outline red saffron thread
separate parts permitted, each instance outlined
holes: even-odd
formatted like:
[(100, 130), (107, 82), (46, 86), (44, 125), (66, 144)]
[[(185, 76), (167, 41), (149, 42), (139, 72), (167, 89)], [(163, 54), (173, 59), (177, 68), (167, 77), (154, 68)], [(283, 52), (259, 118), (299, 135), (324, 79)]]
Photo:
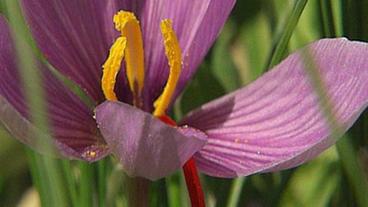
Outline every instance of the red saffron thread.
[[(199, 178), (195, 161), (192, 156), (184, 165), (183, 168), (186, 183), (189, 195), (191, 202), (191, 206), (194, 207), (205, 207), (205, 202), (204, 195)], [(169, 117), (165, 115), (158, 118), (166, 124), (173, 126), (176, 126), (176, 123)]]
[(161, 121), (171, 126), (177, 126), (175, 121), (170, 118), (169, 116), (164, 115), (159, 117), (158, 117)]
[(194, 207), (205, 207), (205, 203), (203, 191), (200, 182), (196, 166), (195, 161), (192, 156), (192, 158), (187, 161), (183, 167), (183, 169), (188, 190), (191, 202), (191, 206)]

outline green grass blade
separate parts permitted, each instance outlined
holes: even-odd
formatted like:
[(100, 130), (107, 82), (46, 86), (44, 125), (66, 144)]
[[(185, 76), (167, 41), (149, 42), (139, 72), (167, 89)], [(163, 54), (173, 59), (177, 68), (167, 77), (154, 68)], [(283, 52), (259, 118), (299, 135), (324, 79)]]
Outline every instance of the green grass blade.
[(169, 206), (173, 206), (178, 207), (182, 206), (180, 196), (181, 198), (181, 190), (180, 185), (181, 183), (180, 176), (177, 172), (177, 174), (175, 174), (166, 178), (166, 185), (168, 201)]
[(67, 185), (66, 186), (70, 197), (71, 203), (74, 206), (78, 206), (78, 198), (76, 181), (74, 176), (72, 167), (71, 162), (67, 160), (62, 160), (64, 161), (61, 161), (63, 172), (64, 173)]
[(319, 4), (321, 13), (323, 29), (323, 31), (325, 35), (325, 37), (334, 37), (336, 34), (336, 32), (334, 24), (334, 18), (332, 6), (332, 2), (329, 0), (319, 0)]
[(36, 153), (29, 149), (26, 149), (28, 160), (29, 165), (32, 177), (33, 184), (34, 184), (40, 196), (40, 201), (42, 206), (49, 206), (53, 205), (52, 197), (50, 196), (43, 196), (48, 194), (48, 185), (43, 178), (45, 178), (45, 174), (39, 166), (39, 157), (38, 159)]
[(267, 67), (264, 69), (267, 70), (281, 61), (284, 56), (288, 46), (289, 41), (303, 11), (308, 1), (309, 0), (297, 0), (295, 3), (294, 7), (288, 17), (280, 33), (276, 35), (276, 37), (274, 41), (274, 45), (271, 51), (271, 55), (268, 62)]
[(213, 49), (212, 56), (211, 69), (212, 73), (224, 88), (227, 92), (232, 91), (238, 88), (241, 84), (240, 78), (238, 73), (232, 60), (230, 50), (230, 46), (232, 39), (235, 34), (235, 27), (232, 21), (228, 21), (228, 22), (223, 29), (223, 31), (218, 39), (215, 44)]
[(230, 196), (227, 205), (227, 207), (236, 207), (238, 205), (242, 190), (242, 188), (246, 178), (244, 177), (239, 177), (241, 178), (237, 178), (232, 181), (232, 187), (231, 185), (229, 196)]
[(93, 166), (88, 163), (82, 162), (79, 164), (81, 173), (80, 176), (80, 193), (79, 191), (80, 199), (79, 206), (82, 207), (88, 207), (92, 206), (92, 204), (94, 192), (93, 190), (95, 189), (94, 185), (93, 172)]
[[(44, 91), (42, 87), (42, 81), (34, 60), (34, 55), (28, 41), (30, 36), (27, 31), (17, 1), (10, 0), (6, 0), (5, 3), (9, 21), (12, 28), (12, 33), (18, 57), (18, 67), (20, 68), (21, 80), (24, 86), (26, 96), (25, 96), (31, 116), (30, 117), (35, 126), (43, 132), (44, 132), (46, 136), (42, 136), (39, 146), (45, 151), (51, 154), (54, 150), (51, 144), (51, 138), (48, 132), (48, 121), (46, 117), (38, 114), (45, 114), (45, 106)], [(30, 153), (33, 167), (33, 175), (36, 176), (36, 181), (38, 184), (40, 195), (44, 197), (46, 204), (52, 204), (47, 206), (67, 206), (68, 200), (65, 191), (63, 178), (60, 172), (62, 171), (57, 160)]]
[(107, 160), (103, 159), (105, 160), (102, 160), (97, 163), (98, 172), (98, 195), (99, 201), (98, 199), (99, 207), (105, 207), (106, 205), (106, 190), (107, 178), (107, 174), (106, 167), (108, 166), (107, 164)]
[(351, 140), (346, 134), (336, 145), (341, 164), (347, 177), (348, 177), (349, 183), (354, 193), (358, 206), (363, 207), (368, 207), (368, 182), (364, 174), (362, 167), (357, 159), (357, 153), (352, 145)]
[(338, 169), (338, 157), (335, 149), (332, 148), (322, 154), (316, 159), (297, 168), (292, 175), (288, 184), (283, 192), (278, 206), (281, 207), (305, 206), (322, 207), (328, 206), (339, 185), (340, 172)]
[[(124, 177), (125, 176), (123, 171), (120, 165), (115, 165), (112, 170), (107, 179), (106, 200), (106, 206), (119, 206), (117, 205), (127, 206), (128, 201), (126, 185)], [(121, 194), (121, 198), (119, 198), (119, 194)]]
[[(368, 206), (368, 183), (364, 175), (363, 170), (360, 165), (357, 159), (357, 154), (350, 140), (346, 134), (336, 145), (338, 154), (339, 154), (340, 161), (348, 179), (352, 189), (353, 189), (356, 200), (359, 206), (363, 207), (364, 206)], [(335, 25), (333, 14), (333, 9), (331, 4), (327, 4), (323, 6), (322, 13), (325, 18), (323, 18), (324, 31), (326, 36), (335, 36), (335, 28), (332, 26)], [(327, 18), (325, 16), (331, 16)]]
[[(339, 155), (341, 161), (344, 169), (348, 177), (350, 183), (356, 196), (357, 202), (361, 207), (368, 206), (368, 184), (363, 172), (357, 160), (356, 155), (352, 146), (349, 142), (346, 137), (336, 144)], [(330, 130), (332, 131), (331, 137), (337, 138), (342, 136), (342, 129), (332, 110), (333, 108), (329, 99), (326, 92), (325, 88), (324, 83), (318, 73), (317, 67), (308, 51), (305, 51), (303, 54), (304, 61), (306, 65), (306, 71), (320, 99), (319, 101), (321, 109), (329, 123)]]

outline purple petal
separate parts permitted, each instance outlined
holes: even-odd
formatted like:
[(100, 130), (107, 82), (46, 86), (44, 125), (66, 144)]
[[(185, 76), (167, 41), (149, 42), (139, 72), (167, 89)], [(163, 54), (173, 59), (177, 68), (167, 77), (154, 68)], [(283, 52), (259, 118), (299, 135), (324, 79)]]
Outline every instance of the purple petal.
[(107, 101), (96, 107), (96, 119), (101, 132), (109, 146), (118, 158), (127, 174), (134, 176), (138, 176), (147, 178), (151, 180), (155, 180), (171, 174), (182, 166), (193, 154), (201, 149), (206, 142), (206, 136), (201, 132), (197, 130), (188, 128), (174, 128), (165, 124), (151, 115), (136, 108), (121, 102), (111, 102)]
[[(165, 55), (160, 29), (160, 22), (166, 18), (172, 19), (183, 51), (183, 71), (178, 85), (176, 94), (180, 93), (188, 79), (192, 76), (218, 34), (235, 3), (235, 0), (223, 1), (216, 1), (206, 0), (189, 3), (185, 0), (133, 1), (119, 1), (108, 0), (104, 1), (94, 0), (59, 1), (55, 0), (23, 0), (22, 4), (28, 21), (37, 43), (49, 62), (57, 69), (80, 85), (90, 95), (97, 101), (102, 101), (103, 97), (100, 87), (101, 67), (107, 56), (110, 47), (117, 34), (113, 27), (112, 17), (118, 10), (122, 9), (135, 12), (141, 21), (144, 39), (146, 69), (147, 71), (145, 98), (146, 108), (151, 109), (153, 100), (158, 97), (167, 80), (168, 72), (168, 65)], [(125, 101), (129, 101), (126, 95), (128, 93), (124, 74), (120, 72), (117, 90), (119, 96)]]
[[(208, 136), (208, 144), (195, 156), (200, 170), (210, 175), (222, 177), (242, 176), (260, 172), (264, 172), (284, 169), (296, 166), (311, 159), (335, 142), (337, 137), (331, 137), (330, 125), (327, 121), (319, 105), (319, 99), (306, 73), (305, 65), (299, 52), (295, 52), (272, 70), (248, 86), (203, 106), (189, 114), (183, 122), (204, 131)], [(344, 132), (351, 126), (368, 104), (368, 47), (366, 43), (352, 42), (345, 39), (323, 39), (308, 46), (318, 67), (320, 76), (326, 86), (326, 90), (333, 107), (334, 114), (342, 128)]]
[(155, 1), (146, 1), (142, 11), (139, 15), (141, 21), (144, 39), (145, 55), (146, 61), (145, 63), (147, 72), (146, 85), (146, 103), (151, 104), (154, 99), (159, 96), (167, 80), (169, 69), (165, 54), (159, 23), (166, 18), (172, 19), (174, 28), (177, 34), (183, 53), (183, 67), (181, 76), (177, 87), (176, 94), (180, 93), (186, 83), (191, 77), (196, 70), (219, 33), (235, 3), (235, 0), (220, 1), (206, 0), (197, 1), (177, 0), (159, 0)]
[(117, 1), (111, 0), (75, 0), (71, 1), (67, 0), (23, 0), (22, 5), (32, 32), (38, 45), (49, 62), (57, 69), (80, 85), (92, 97), (97, 101), (103, 101), (104, 99), (100, 86), (100, 80), (102, 72), (102, 65), (105, 61), (112, 43), (117, 35), (112, 20), (114, 15), (119, 8)]
[[(51, 133), (55, 139), (55, 143), (63, 155), (69, 157), (92, 160), (105, 156), (107, 152), (106, 146), (99, 133), (95, 122), (93, 118), (93, 112), (76, 96), (65, 87), (44, 67), (40, 65), (40, 75), (44, 81), (43, 84), (47, 97), (46, 98), (47, 114), (36, 113), (32, 115), (37, 116), (47, 116), (51, 124)], [(30, 116), (27, 108), (27, 104), (24, 97), (24, 91), (20, 81), (20, 71), (16, 66), (16, 61), (15, 51), (10, 36), (9, 29), (4, 19), (0, 15), (0, 114), (0, 121), (14, 136), (24, 143), (29, 145), (34, 148), (39, 149), (42, 147), (37, 145), (41, 137), (46, 135), (34, 126), (29, 120)], [(88, 156), (91, 151), (95, 151), (95, 156)]]

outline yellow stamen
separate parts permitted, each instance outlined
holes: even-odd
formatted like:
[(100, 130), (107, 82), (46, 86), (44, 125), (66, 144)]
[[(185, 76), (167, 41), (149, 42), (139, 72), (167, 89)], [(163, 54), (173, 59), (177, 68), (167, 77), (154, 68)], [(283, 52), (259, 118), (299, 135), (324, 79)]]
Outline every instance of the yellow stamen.
[(127, 77), (131, 90), (135, 96), (139, 96), (143, 88), (144, 82), (144, 55), (142, 35), (140, 28), (139, 22), (136, 18), (134, 14), (130, 12), (119, 11), (114, 17), (115, 28), (122, 33), (120, 34), (127, 39), (127, 44), (125, 49), (126, 55), (125, 57)]
[(164, 115), (166, 110), (170, 103), (172, 97), (175, 91), (176, 86), (180, 76), (182, 63), (181, 51), (179, 43), (174, 31), (172, 27), (172, 23), (170, 19), (166, 19), (161, 22), (161, 31), (163, 36), (165, 48), (165, 52), (169, 63), (170, 69), (169, 77), (163, 92), (160, 97), (156, 100), (154, 104), (155, 108), (153, 115), (158, 117)]
[(121, 67), (121, 62), (124, 56), (124, 52), (126, 47), (126, 42), (127, 42), (125, 37), (119, 37), (111, 47), (109, 56), (103, 66), (102, 87), (103, 92), (107, 100), (117, 100), (116, 94), (114, 92), (114, 88), (116, 81), (116, 77)]

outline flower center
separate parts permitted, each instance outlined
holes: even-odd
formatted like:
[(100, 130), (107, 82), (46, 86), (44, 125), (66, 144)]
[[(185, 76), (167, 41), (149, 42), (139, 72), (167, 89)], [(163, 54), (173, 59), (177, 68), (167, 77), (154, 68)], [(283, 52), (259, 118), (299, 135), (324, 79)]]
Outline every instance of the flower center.
[[(124, 11), (119, 11), (113, 18), (116, 30), (121, 31), (121, 36), (116, 39), (110, 50), (109, 56), (103, 66), (102, 87), (103, 92), (107, 100), (118, 100), (114, 90), (117, 75), (121, 67), (121, 61), (125, 58), (126, 74), (130, 89), (133, 95), (133, 104), (138, 107), (141, 107), (142, 103), (142, 92), (144, 85), (145, 76), (144, 65), (144, 52), (142, 35), (139, 22), (133, 13)], [(182, 63), (181, 51), (177, 37), (172, 27), (172, 22), (168, 18), (161, 21), (161, 31), (163, 38), (163, 43), (165, 47), (165, 52), (170, 69), (169, 76), (165, 87), (161, 95), (154, 103), (155, 111), (154, 109), (153, 115), (157, 117), (164, 116), (170, 103), (180, 76)]]

